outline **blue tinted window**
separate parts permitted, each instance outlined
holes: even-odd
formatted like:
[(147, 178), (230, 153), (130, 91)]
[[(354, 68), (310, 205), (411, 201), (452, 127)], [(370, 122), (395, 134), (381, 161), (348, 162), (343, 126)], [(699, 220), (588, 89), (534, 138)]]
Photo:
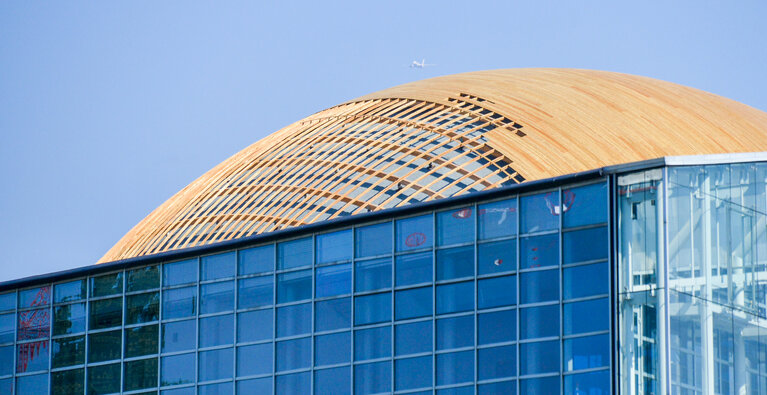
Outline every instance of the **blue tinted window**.
[(610, 316), (608, 298), (571, 303), (564, 304), (564, 332), (566, 335), (591, 332), (596, 331), (608, 330)]
[(516, 310), (505, 310), (496, 312), (484, 313), (478, 315), (478, 345), (504, 342), (516, 340)]
[(314, 394), (319, 395), (323, 394), (330, 395), (342, 395), (351, 393), (351, 378), (350, 367), (346, 366), (347, 367), (340, 367), (315, 371), (315, 389)]
[(355, 263), (355, 292), (362, 292), (378, 289), (391, 288), (391, 278), (392, 262), (391, 258), (384, 258), (358, 262)]
[(503, 377), (512, 377), (516, 375), (516, 346), (510, 345), (506, 346), (480, 349), (477, 356), (478, 362), (478, 380), (505, 378)]
[[(0, 347), (0, 376), (11, 375), (13, 372), (13, 368), (12, 370), (14, 359), (14, 349), (13, 345), (10, 346)], [(58, 345), (54, 344), (54, 348)]]
[(224, 348), (226, 349), (221, 349), (199, 352), (198, 357), (199, 370), (198, 375), (198, 381), (205, 381), (229, 378), (233, 377), (233, 348)]
[[(83, 332), (85, 331), (86, 325), (86, 314), (85, 303), (78, 303), (59, 306), (54, 307), (53, 336)], [(155, 298), (155, 304), (152, 306), (156, 315), (157, 302)], [(0, 333), (3, 331), (0, 328)], [(2, 337), (1, 333), (0, 338)]]
[[(57, 303), (72, 301), (83, 299), (86, 297), (86, 283), (83, 279), (70, 282), (54, 285), (54, 302)], [(4, 310), (0, 305), (0, 311)]]
[(223, 383), (219, 383), (199, 386), (197, 395), (220, 395), (231, 394), (233, 390), (233, 386), (231, 382), (225, 382)]
[(15, 314), (13, 313), (8, 314), (0, 315), (0, 343), (12, 342), (14, 338), (15, 324)]
[(563, 269), (563, 295), (565, 299), (577, 298), (605, 294), (609, 292), (608, 262), (603, 262), (594, 264), (572, 267)]
[(463, 386), (461, 387), (455, 387), (443, 389), (438, 389), (436, 393), (439, 395), (474, 395), (474, 386)]
[(311, 374), (307, 372), (277, 376), (275, 380), (276, 394), (309, 394), (311, 390)]
[(436, 361), (437, 385), (443, 385), (456, 384), (464, 382), (469, 382), (474, 380), (474, 351), (465, 351), (461, 352), (444, 354), (437, 354)]
[(204, 314), (213, 313), (231, 310), (234, 308), (234, 281), (225, 281), (216, 283), (204, 284), (200, 286), (200, 314)]
[(559, 305), (549, 305), (520, 309), (520, 338), (525, 339), (545, 337), (555, 336), (559, 336), (559, 326), (560, 318)]
[(529, 237), (525, 237), (521, 238), (520, 253), (520, 269), (543, 267), (559, 265), (559, 234), (550, 234), (541, 236)]
[(560, 350), (560, 344), (558, 340), (550, 341), (520, 344), (520, 371), (523, 375), (555, 372), (559, 372)]
[(442, 314), (465, 311), (474, 310), (474, 282), (463, 282), (453, 284), (441, 285), (437, 286), (436, 296), (437, 300), (437, 304), (436, 308), (437, 314)]
[(426, 287), (422, 288), (412, 289), (401, 291), (395, 292), (395, 319), (405, 319), (431, 315), (432, 313), (432, 287)]
[(238, 381), (236, 386), (238, 394), (272, 394), (272, 377), (265, 377), (267, 378), (262, 378)]
[(260, 310), (238, 313), (237, 327), (237, 338), (238, 342), (246, 342), (270, 339), (273, 335), (273, 309)]
[(276, 343), (276, 365), (277, 371), (284, 371), (310, 367), (311, 363), (311, 338), (302, 338), (299, 339), (284, 341)]
[(7, 394), (11, 394), (13, 390), (13, 378), (7, 378), (5, 379), (0, 379), (0, 393)]
[(482, 275), (485, 274), (497, 273), (516, 270), (516, 240), (507, 240), (497, 242), (478, 244), (478, 274)]
[(147, 290), (157, 288), (160, 286), (160, 266), (147, 266), (131, 270), (127, 272), (126, 287), (126, 292), (130, 292), (142, 290)]
[(199, 319), (200, 331), (200, 347), (208, 347), (228, 344), (232, 344), (234, 340), (234, 316), (231, 314), (202, 318)]
[(507, 276), (480, 280), (478, 282), (478, 308), (482, 309), (503, 306), (512, 305), (516, 303), (516, 276)]
[(343, 332), (326, 335), (318, 336), (315, 339), (315, 365), (319, 366), (345, 363), (350, 361), (351, 351), (351, 337), (349, 332)]
[(495, 395), (497, 394), (512, 395), (516, 394), (516, 381), (505, 381), (503, 382), (496, 382), (488, 384), (479, 385), (478, 390), (478, 395)]
[(581, 370), (609, 366), (610, 350), (609, 334), (601, 334), (603, 335), (590, 336), (567, 339), (564, 342), (564, 369), (567, 371)]
[(274, 280), (272, 275), (262, 276), (238, 280), (238, 309), (266, 306), (273, 304), (274, 294), (273, 284)]
[(277, 308), (277, 337), (281, 337), (292, 336), (311, 332), (311, 303), (304, 303), (306, 304), (293, 305)]
[(238, 274), (241, 275), (269, 272), (274, 270), (274, 246), (272, 245), (262, 246), (238, 251)]
[(16, 292), (8, 292), (10, 293), (0, 294), (0, 311), (6, 311), (15, 309), (16, 305)]
[(176, 355), (161, 358), (161, 385), (174, 385), (192, 383), (195, 381), (195, 372), (193, 368), (195, 364), (196, 357), (194, 353), (190, 353), (186, 354)]
[(610, 394), (610, 370), (603, 370), (601, 371), (571, 375), (566, 375), (564, 380), (564, 395), (579, 395), (584, 393), (591, 395), (606, 395)]
[[(99, 366), (89, 367), (87, 372), (88, 390), (88, 394), (106, 394), (120, 391), (120, 363), (104, 365)], [(46, 391), (36, 392), (29, 392), (31, 394), (42, 394)], [(21, 393), (26, 393), (28, 392), (19, 391)]]
[(355, 250), (357, 258), (387, 254), (391, 254), (392, 250), (392, 224), (389, 222), (379, 224), (356, 228), (356, 245)]
[(355, 331), (354, 338), (354, 353), (356, 362), (357, 361), (382, 358), (391, 356), (391, 326), (380, 327)]
[(351, 293), (351, 264), (336, 265), (316, 268), (316, 296), (317, 298), (347, 294)]
[(232, 277), (235, 275), (235, 267), (236, 253), (234, 251), (226, 253), (201, 257), (201, 270), (200, 277), (201, 281), (212, 280), (221, 278)]
[[(52, 340), (52, 368), (57, 368), (82, 364), (85, 362), (85, 336), (74, 336), (76, 337), (62, 338)], [(13, 358), (14, 346), (1, 347), (0, 354), (4, 354), (0, 358), (3, 363), (0, 363), (0, 371), (4, 366), (8, 374), (12, 374), (13, 362)], [(5, 373), (0, 372), (0, 375), (5, 375)]]
[(316, 236), (317, 260), (318, 264), (351, 260), (352, 256), (352, 229), (345, 230)]
[[(18, 294), (19, 309), (44, 306), (50, 304), (51, 294), (51, 290), (50, 286), (24, 290), (20, 290)], [(103, 276), (98, 278), (92, 278), (91, 281), (101, 285), (95, 294), (92, 288), (92, 296), (102, 296), (116, 293), (118, 285), (120, 291), (123, 283), (114, 280), (121, 279), (121, 273), (115, 273), (117, 274)], [(103, 281), (107, 279), (111, 281)]]
[(479, 231), (479, 239), (487, 239), (508, 236), (516, 234), (517, 226), (517, 207), (516, 199), (507, 200), (480, 205), (478, 213)]
[(280, 243), (278, 244), (277, 251), (277, 270), (287, 269), (310, 265), (312, 264), (312, 241), (311, 237), (301, 239)]
[(382, 362), (367, 364), (355, 365), (354, 380), (355, 394), (372, 394), (391, 391), (391, 362)]
[(162, 341), (161, 348), (162, 352), (172, 352), (195, 349), (196, 345), (196, 322), (193, 318), (192, 320), (179, 321), (163, 324), (162, 329)]
[(436, 274), (437, 281), (471, 276), (474, 276), (474, 250), (473, 246), (462, 247), (440, 250), (437, 251), (436, 260), (437, 269)]
[[(48, 393), (48, 374), (40, 374), (42, 375), (25, 376), (17, 378), (16, 392), (19, 394), (43, 394)], [(119, 380), (119, 365), (117, 376)], [(117, 389), (119, 392), (119, 381)]]
[(432, 271), (432, 252), (422, 252), (419, 253), (397, 256), (395, 266), (395, 281), (397, 286), (402, 286), (423, 283), (432, 281), (433, 274)]
[[(17, 346), (17, 373), (25, 373), (46, 370), (48, 370), (50, 354), (48, 340), (26, 343)], [(107, 339), (111, 338), (114, 344), (114, 348), (116, 356), (112, 358), (105, 358), (101, 360), (112, 359), (120, 359), (120, 334), (118, 330), (115, 336), (109, 336), (109, 332), (101, 334), (106, 334)], [(99, 343), (91, 342), (94, 345)], [(97, 335), (91, 335), (95, 337)]]
[(521, 229), (522, 233), (529, 233), (557, 229), (559, 228), (559, 213), (560, 215), (559, 194), (556, 190), (552, 192), (544, 193), (520, 198), (521, 212)]
[(315, 307), (315, 331), (324, 331), (342, 328), (347, 328), (351, 326), (351, 303), (350, 298), (343, 298), (325, 301), (316, 302)]
[(563, 190), (563, 202), (564, 210), (563, 225), (566, 227), (572, 227), (591, 224), (602, 223), (607, 222), (607, 183), (600, 183), (586, 186)]
[(559, 300), (559, 270), (548, 270), (520, 273), (520, 303), (532, 303)]
[(608, 240), (607, 226), (582, 230), (566, 232), (562, 233), (563, 241), (563, 262), (564, 264), (603, 259), (607, 259), (608, 250), (607, 246)]
[(197, 291), (196, 287), (188, 287), (186, 288), (167, 290), (163, 292), (163, 308), (162, 315), (163, 319), (180, 318), (194, 315), (196, 311), (196, 299)]
[(396, 355), (405, 355), (432, 351), (432, 321), (424, 321), (398, 325), (395, 328), (395, 351)]
[[(121, 272), (90, 278), (90, 297), (97, 297), (121, 294), (123, 291), (123, 273)], [(37, 293), (30, 307), (46, 305), (50, 302), (50, 287), (43, 287), (44, 293)], [(22, 302), (28, 299), (32, 290), (20, 291), (20, 299)]]
[(432, 357), (429, 356), (414, 358), (395, 360), (395, 390), (408, 390), (432, 386)]
[(443, 212), (436, 213), (437, 225), (437, 245), (449, 245), (453, 244), (473, 242), (474, 238), (474, 213), (472, 207), (466, 207)]
[[(23, 311), (18, 313), (18, 325), (17, 340), (30, 340), (49, 336), (50, 326), (50, 312), (48, 308), (32, 310)], [(122, 320), (121, 309), (121, 298), (116, 298), (91, 302), (90, 325), (92, 329), (99, 329), (114, 326), (119, 326)]]
[(272, 373), (272, 363), (273, 359), (272, 350), (272, 343), (254, 345), (237, 347), (237, 376), (246, 376)]
[(185, 388), (169, 389), (162, 390), (161, 394), (164, 395), (194, 395), (196, 394), (195, 387), (183, 387)]
[(454, 317), (437, 320), (436, 343), (437, 350), (441, 350), (450, 349), (473, 346), (474, 344), (474, 315), (468, 315), (466, 316)]
[(378, 294), (355, 297), (355, 325), (362, 325), (388, 321), (391, 321), (391, 293), (385, 293), (381, 294)]
[(157, 387), (158, 375), (158, 362), (157, 358), (152, 358), (135, 361), (128, 361), (124, 362), (123, 386), (124, 391), (129, 391), (153, 387)]
[(433, 246), (432, 230), (433, 220), (431, 215), (425, 215), (423, 216), (399, 220), (396, 223), (397, 237), (396, 246), (397, 251), (404, 251)]
[(560, 392), (560, 378), (558, 375), (553, 377), (548, 377), (520, 380), (520, 395), (556, 394)]
[(302, 270), (302, 271), (279, 274), (277, 278), (277, 303), (285, 303), (302, 300), (310, 299), (312, 294), (312, 275), (311, 270)]
[(163, 265), (163, 285), (168, 286), (197, 282), (197, 258), (166, 264)]

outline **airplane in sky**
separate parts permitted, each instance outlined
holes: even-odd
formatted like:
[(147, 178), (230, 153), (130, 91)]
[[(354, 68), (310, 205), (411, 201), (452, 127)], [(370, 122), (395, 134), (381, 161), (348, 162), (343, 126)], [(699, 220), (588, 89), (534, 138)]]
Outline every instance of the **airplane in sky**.
[(427, 64), (425, 63), (425, 59), (421, 59), (423, 60), (419, 63), (417, 60), (415, 60), (411, 63), (409, 67), (412, 68), (424, 68), (428, 66), (436, 66), (436, 64)]

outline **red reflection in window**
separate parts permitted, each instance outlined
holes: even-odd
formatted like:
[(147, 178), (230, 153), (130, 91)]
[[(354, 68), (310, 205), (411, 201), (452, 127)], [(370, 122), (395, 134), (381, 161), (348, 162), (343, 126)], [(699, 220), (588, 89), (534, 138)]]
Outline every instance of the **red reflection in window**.
[(49, 309), (38, 309), (40, 310), (35, 310), (19, 312), (18, 340), (30, 340), (48, 336), (50, 328), (50, 313)]
[(21, 373), (26, 372), (29, 365), (34, 363), (34, 360), (38, 358), (42, 352), (44, 357), (47, 357), (48, 349), (48, 340), (43, 341), (21, 344), (18, 345), (18, 350), (17, 373)]
[(46, 286), (40, 288), (36, 290), (30, 289), (32, 290), (20, 291), (20, 297), (19, 308), (26, 308), (31, 307), (44, 306), (49, 304), (51, 300), (51, 286)]

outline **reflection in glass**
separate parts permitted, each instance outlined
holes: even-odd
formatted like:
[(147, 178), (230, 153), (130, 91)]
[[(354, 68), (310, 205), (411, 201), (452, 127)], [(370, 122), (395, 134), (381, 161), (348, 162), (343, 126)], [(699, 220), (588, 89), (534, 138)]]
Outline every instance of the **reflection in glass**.
[(389, 221), (384, 223), (361, 227), (356, 228), (356, 237), (355, 256), (358, 258), (387, 254), (391, 254), (392, 246), (392, 226)]
[(153, 387), (157, 387), (158, 373), (157, 358), (152, 358), (148, 359), (133, 361), (126, 361), (124, 371), (124, 391), (130, 391)]
[(432, 320), (396, 325), (395, 328), (395, 352), (397, 356), (432, 351)]
[(89, 329), (93, 330), (119, 326), (122, 324), (122, 297), (102, 300), (92, 301), (90, 303)]
[(432, 293), (433, 287), (427, 287), (397, 291), (395, 294), (395, 320), (414, 318), (425, 316), (432, 314)]
[(238, 381), (236, 386), (238, 394), (268, 394), (272, 392), (272, 377), (265, 377), (267, 378), (262, 378)]
[(464, 311), (474, 310), (474, 283), (472, 281), (437, 286), (436, 295), (436, 310), (437, 314), (442, 314), (459, 312)]
[(311, 303), (304, 303), (304, 304), (285, 306), (277, 309), (277, 337), (293, 336), (311, 332)]
[(440, 319), (436, 321), (436, 344), (437, 350), (441, 350), (450, 349), (473, 346), (474, 344), (474, 315), (464, 316)]
[(565, 268), (563, 270), (563, 291), (564, 299), (568, 299), (607, 294), (609, 290), (608, 262), (599, 263)]
[(560, 376), (554, 376), (552, 377), (547, 377), (519, 380), (520, 390), (520, 395), (554, 394), (560, 393)]
[(126, 292), (130, 292), (158, 288), (160, 285), (160, 277), (159, 266), (147, 266), (140, 268), (131, 270), (127, 272), (126, 287), (127, 287)]
[(279, 274), (277, 278), (277, 303), (285, 303), (302, 300), (310, 299), (312, 295), (312, 275), (311, 270), (302, 270), (302, 271)]
[(563, 223), (564, 227), (573, 227), (607, 222), (607, 184), (603, 182), (585, 186), (567, 189), (562, 190), (564, 211)]
[(49, 336), (50, 328), (50, 310), (46, 308), (44, 309), (31, 310), (23, 311), (18, 313), (18, 326), (17, 341), (29, 340), (47, 337)]
[(201, 257), (201, 263), (200, 280), (205, 281), (231, 277), (235, 275), (235, 258), (236, 253), (233, 251), (220, 254)]
[(198, 263), (198, 258), (193, 258), (188, 260), (170, 263), (163, 265), (163, 286), (170, 286), (197, 282)]
[(159, 319), (159, 292), (153, 292), (151, 293), (147, 293), (135, 295), (130, 295), (126, 296), (126, 313), (125, 324), (127, 325), (143, 323), (155, 321)]
[(260, 310), (238, 313), (237, 324), (237, 342), (247, 342), (270, 339), (273, 335), (273, 309)]
[(391, 391), (391, 361), (356, 365), (354, 368), (354, 380), (355, 394), (372, 394)]
[(39, 371), (48, 369), (49, 359), (49, 342), (47, 340), (28, 343), (18, 344), (17, 348), (16, 373), (22, 373)]
[(308, 394), (311, 390), (311, 374), (307, 371), (302, 373), (298, 373), (287, 375), (281, 375), (276, 377), (275, 382), (275, 394)]
[(478, 365), (478, 380), (495, 379), (506, 377), (512, 377), (516, 375), (516, 346), (510, 345), (507, 346), (479, 349), (477, 353)]
[(391, 327), (387, 326), (354, 331), (354, 355), (355, 361), (358, 361), (388, 357), (391, 355)]
[(335, 299), (315, 303), (315, 331), (324, 331), (350, 327), (351, 323), (351, 302), (350, 298)]
[(559, 229), (559, 217), (561, 209), (559, 202), (559, 191), (554, 191), (535, 195), (520, 197), (521, 219), (521, 233), (527, 233), (538, 232), (555, 229)]
[(516, 303), (516, 276), (506, 276), (487, 279), (478, 280), (478, 308), (482, 309), (496, 307), (512, 305)]
[(360, 292), (369, 291), (378, 289), (391, 288), (391, 278), (392, 262), (391, 258), (384, 258), (365, 261), (359, 261), (355, 263), (355, 291)]
[(0, 294), (0, 312), (12, 310), (16, 309), (16, 295), (15, 291), (4, 293), (5, 294)]
[(84, 394), (84, 368), (70, 370), (51, 373), (51, 387), (57, 395)]
[(418, 253), (405, 255), (400, 255), (396, 257), (395, 270), (395, 281), (397, 287), (428, 282), (432, 281), (433, 274), (432, 271), (432, 252), (422, 252)]
[(599, 227), (575, 231), (564, 232), (562, 235), (563, 239), (563, 264), (566, 264), (596, 260), (607, 259), (608, 251), (607, 242), (608, 244), (608, 234), (607, 227)]
[(559, 372), (560, 356), (560, 344), (558, 340), (550, 341), (520, 344), (520, 374), (534, 374), (554, 372)]
[(86, 282), (83, 280), (77, 280), (69, 282), (54, 285), (54, 302), (59, 303), (80, 300), (86, 298)]
[(14, 345), (0, 347), (0, 376), (4, 376), (13, 374), (14, 351)]
[(564, 395), (579, 395), (582, 393), (586, 393), (592, 395), (606, 395), (610, 394), (610, 370), (603, 370), (599, 371), (570, 375), (566, 375), (564, 381)]
[(233, 348), (227, 348), (198, 352), (198, 363), (199, 367), (198, 376), (198, 381), (205, 381), (229, 378), (233, 377)]
[(58, 306), (54, 306), (54, 315), (53, 336), (68, 334), (79, 333), (85, 331), (86, 323), (85, 302)]
[(315, 371), (315, 378), (314, 382), (315, 388), (314, 395), (339, 395), (350, 394), (350, 367), (346, 366), (347, 367), (340, 367)]
[(16, 380), (16, 394), (43, 394), (47, 393), (48, 389), (48, 374), (41, 374), (37, 375), (18, 377)]
[(436, 214), (437, 224), (437, 245), (442, 246), (455, 244), (472, 242), (474, 239), (474, 230), (475, 226), (474, 219), (474, 211), (472, 207), (465, 207), (442, 212)]
[(224, 383), (219, 383), (200, 386), (198, 388), (198, 395), (224, 395), (231, 394), (233, 390), (233, 386), (231, 382), (222, 382)]
[(436, 373), (437, 385), (443, 385), (456, 384), (466, 382), (470, 382), (474, 380), (474, 351), (464, 351), (455, 353), (439, 354), (436, 357)]
[(180, 318), (194, 315), (196, 311), (196, 301), (197, 291), (196, 287), (188, 287), (184, 288), (163, 291), (163, 319)]
[(51, 294), (51, 290), (50, 286), (42, 287), (24, 290), (20, 290), (18, 293), (18, 309), (50, 305)]
[(91, 297), (97, 297), (121, 294), (123, 291), (123, 273), (121, 272), (91, 278), (90, 289)]
[(246, 376), (272, 373), (272, 363), (273, 359), (272, 350), (272, 343), (267, 343), (248, 346), (237, 347), (237, 376)]
[(481, 240), (514, 235), (517, 229), (517, 203), (515, 198), (507, 200), (479, 205), (478, 209), (479, 237)]
[(89, 367), (87, 371), (87, 380), (88, 394), (106, 394), (120, 392), (121, 372), (120, 363), (115, 363), (113, 364)]
[(85, 361), (85, 336), (74, 336), (76, 337), (62, 338), (52, 340), (52, 368), (57, 368), (83, 364)]
[(88, 334), (88, 363), (106, 361), (116, 359), (120, 359), (122, 347), (122, 335), (121, 330), (115, 330), (115, 331), (92, 333)]
[(199, 319), (199, 326), (200, 347), (207, 347), (231, 344), (234, 342), (234, 316), (231, 314), (222, 315), (202, 318)]
[(566, 335), (591, 332), (605, 330), (609, 330), (609, 321), (610, 317), (609, 302), (607, 298), (598, 299), (564, 304), (564, 334)]
[(405, 359), (400, 359), (395, 361), (395, 390), (406, 390), (427, 387), (431, 387), (432, 383), (432, 356), (421, 357)]
[(505, 310), (501, 311), (479, 314), (477, 322), (478, 342), (479, 345), (512, 341), (516, 340), (516, 310)]
[(274, 270), (274, 245), (266, 245), (258, 247), (241, 250), (238, 251), (238, 272), (239, 276), (260, 273), (270, 272)]
[(559, 300), (559, 270), (549, 270), (526, 272), (520, 274), (520, 303), (524, 304)]
[(15, 320), (15, 316), (14, 312), (9, 314), (4, 314), (0, 315), (0, 343), (4, 343), (13, 342), (14, 338), (15, 328), (16, 325)]
[(309, 367), (311, 364), (311, 338), (303, 338), (299, 339), (276, 342), (276, 367), (277, 371), (285, 371)]
[(362, 325), (388, 321), (391, 321), (391, 292), (355, 297), (355, 325)]
[(277, 244), (277, 269), (280, 270), (293, 268), (310, 265), (312, 264), (312, 237), (305, 238), (281, 243)]
[(472, 276), (474, 275), (474, 249), (472, 245), (465, 247), (461, 247), (448, 249), (438, 250), (436, 254), (436, 277), (438, 281)]
[(192, 349), (196, 347), (196, 322), (193, 318), (192, 320), (178, 321), (163, 324), (162, 337), (162, 352), (172, 352)]
[(549, 234), (545, 235), (532, 237), (522, 237), (520, 243), (520, 269), (554, 266), (559, 264), (559, 234)]
[(225, 281), (221, 282), (204, 284), (200, 285), (200, 314), (206, 314), (233, 310), (234, 306), (234, 281)]
[(558, 336), (560, 331), (560, 315), (559, 304), (549, 305), (526, 308), (520, 309), (520, 338), (525, 339)]
[(479, 275), (512, 271), (516, 270), (516, 240), (507, 240), (503, 241), (478, 244), (478, 260), (477, 262)]
[(565, 371), (570, 371), (588, 369), (602, 367), (609, 367), (610, 347), (609, 334), (601, 334), (603, 335), (590, 336), (567, 339), (564, 342), (564, 357), (563, 361)]
[(315, 348), (314, 353), (316, 366), (329, 365), (344, 363), (349, 362), (351, 349), (351, 337), (349, 332), (343, 332), (315, 337)]
[(340, 231), (326, 234), (316, 235), (316, 244), (317, 264), (345, 261), (351, 260), (352, 256), (352, 229)]
[(340, 295), (351, 293), (351, 264), (340, 264), (331, 266), (321, 267), (316, 269), (316, 298)]
[(238, 308), (242, 309), (256, 307), (271, 305), (274, 299), (273, 292), (273, 275), (263, 276), (238, 280)]
[(193, 383), (195, 379), (195, 370), (190, 368), (195, 366), (195, 353), (188, 353), (190, 354), (185, 354), (163, 357), (161, 363), (162, 366), (161, 385), (166, 386), (190, 383)]
[(396, 229), (397, 233), (396, 248), (397, 251), (404, 251), (422, 248), (431, 247), (433, 244), (432, 232), (433, 228), (433, 218), (430, 214), (422, 216), (404, 219), (396, 221)]
[(130, 328), (125, 328), (125, 358), (137, 357), (142, 355), (155, 354), (158, 352), (158, 325), (152, 325)]

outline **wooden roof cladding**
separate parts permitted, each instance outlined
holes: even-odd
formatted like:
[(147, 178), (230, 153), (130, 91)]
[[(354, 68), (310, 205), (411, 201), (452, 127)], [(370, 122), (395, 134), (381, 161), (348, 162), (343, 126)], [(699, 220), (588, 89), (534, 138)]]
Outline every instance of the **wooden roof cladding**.
[(456, 195), (516, 182), (541, 179), (617, 164), (675, 155), (767, 151), (767, 114), (742, 104), (698, 90), (648, 78), (608, 72), (564, 69), (519, 69), (468, 73), (424, 80), (381, 91), (320, 112), (284, 128), (227, 159), (165, 202), (126, 234), (99, 262), (107, 262), (222, 241), (352, 214)]

